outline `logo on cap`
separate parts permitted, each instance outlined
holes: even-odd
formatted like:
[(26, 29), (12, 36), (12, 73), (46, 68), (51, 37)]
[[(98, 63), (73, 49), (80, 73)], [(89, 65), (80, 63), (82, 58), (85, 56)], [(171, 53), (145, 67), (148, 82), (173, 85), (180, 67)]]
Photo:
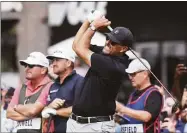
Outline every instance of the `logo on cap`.
[(61, 51), (57, 50), (53, 53), (64, 53)]
[(119, 30), (114, 31), (115, 34), (118, 34), (119, 32)]
[(32, 54), (31, 53), (28, 57), (35, 58), (37, 57)]

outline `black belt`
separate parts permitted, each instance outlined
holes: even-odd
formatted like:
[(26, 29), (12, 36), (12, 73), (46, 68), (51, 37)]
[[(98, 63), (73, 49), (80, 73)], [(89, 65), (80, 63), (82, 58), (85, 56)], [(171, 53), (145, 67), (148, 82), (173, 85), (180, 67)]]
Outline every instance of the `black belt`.
[(105, 121), (109, 121), (113, 120), (113, 116), (112, 115), (108, 116), (102, 116), (90, 117), (86, 117), (78, 116), (72, 113), (70, 116), (70, 118), (71, 118), (76, 121), (82, 124), (89, 123), (93, 123)]

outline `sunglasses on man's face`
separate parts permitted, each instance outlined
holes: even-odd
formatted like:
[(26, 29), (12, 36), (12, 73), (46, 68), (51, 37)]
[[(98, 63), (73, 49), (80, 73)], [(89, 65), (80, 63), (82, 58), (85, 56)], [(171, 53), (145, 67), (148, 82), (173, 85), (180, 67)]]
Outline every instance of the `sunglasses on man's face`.
[(44, 66), (36, 65), (25, 64), (24, 67), (27, 68), (25, 67), (31, 68), (38, 67), (42, 67)]
[(140, 71), (136, 72), (128, 74), (129, 76), (134, 77), (139, 73), (143, 72), (144, 71)]

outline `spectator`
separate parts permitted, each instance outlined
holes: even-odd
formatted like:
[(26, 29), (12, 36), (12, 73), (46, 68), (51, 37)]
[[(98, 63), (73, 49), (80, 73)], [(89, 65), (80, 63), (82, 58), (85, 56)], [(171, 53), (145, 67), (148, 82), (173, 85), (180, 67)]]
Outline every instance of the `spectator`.
[(46, 57), (42, 53), (38, 52), (32, 52), (27, 58), (26, 60), (20, 60), (19, 63), (25, 67), (25, 77), (27, 80), (22, 86), (21, 88), (16, 89), (11, 101), (7, 110), (7, 118), (14, 120), (18, 122), (17, 127), (17, 132), (19, 133), (21, 132), (28, 133), (32, 132), (39, 133), (41, 132), (41, 123), (42, 123), (40, 114), (43, 108), (45, 107), (50, 86), (51, 86), (52, 82), (49, 78), (47, 74), (48, 72), (49, 63)]
[(184, 129), (184, 133), (186, 133), (187, 131), (187, 108), (186, 108), (182, 111), (181, 115), (181, 119), (183, 123), (185, 123)]
[[(129, 74), (129, 78), (132, 84), (132, 85), (135, 89), (130, 96), (130, 97), (126, 106), (123, 105), (118, 102), (116, 102), (116, 110), (122, 118), (124, 118), (125, 123), (124, 123), (123, 127), (119, 126), (116, 128), (116, 132), (123, 132), (124, 128), (129, 131), (129, 127), (135, 129), (140, 132), (149, 133), (155, 133), (159, 132), (159, 114), (162, 108), (162, 96), (156, 87), (151, 84), (150, 79), (150, 73), (148, 70), (152, 69), (150, 65), (145, 59), (141, 58), (140, 59), (147, 67), (147, 68), (137, 59), (135, 59), (130, 63), (128, 67), (125, 71)], [(133, 132), (137, 132), (134, 129)]]
[[(187, 74), (187, 64), (178, 64), (176, 67), (174, 78), (174, 83), (172, 88), (172, 92), (180, 102), (182, 98), (183, 91), (181, 91), (183, 87), (181, 85), (181, 81), (183, 78), (187, 78), (183, 76), (186, 76)], [(187, 81), (184, 83), (187, 84)]]
[[(42, 112), (42, 116), (45, 118), (49, 118), (50, 114), (54, 115), (53, 119), (54, 121), (54, 129), (55, 133), (66, 132), (66, 124), (69, 117), (72, 111), (72, 106), (73, 104), (76, 91), (81, 84), (83, 80), (83, 77), (78, 74), (77, 74), (75, 70), (73, 70), (74, 68), (75, 56), (70, 53), (66, 51), (62, 50), (56, 50), (52, 55), (48, 55), (47, 58), (52, 60), (53, 69), (53, 73), (57, 75), (58, 75), (58, 77), (55, 81), (53, 85), (51, 86), (48, 98), (48, 106)], [(45, 128), (43, 132), (46, 132)], [(52, 130), (53, 129), (49, 130), (52, 131)]]
[(184, 123), (178, 118), (179, 108), (178, 111), (174, 112), (174, 109), (173, 109), (175, 102), (171, 97), (167, 97), (165, 100), (163, 109), (161, 115), (164, 112), (166, 112), (166, 116), (164, 117), (162, 121), (160, 121), (161, 132), (164, 133), (182, 132), (181, 133), (184, 131)]
[(187, 106), (187, 84), (186, 84), (183, 90), (183, 93), (181, 102), (182, 108), (186, 108)]
[(16, 128), (17, 122), (10, 119), (8, 119), (6, 118), (7, 108), (11, 100), (14, 93), (14, 91), (15, 89), (11, 87), (6, 91), (5, 96), (5, 100), (4, 104), (1, 105), (1, 132), (8, 132), (13, 133), (11, 132), (16, 132)]

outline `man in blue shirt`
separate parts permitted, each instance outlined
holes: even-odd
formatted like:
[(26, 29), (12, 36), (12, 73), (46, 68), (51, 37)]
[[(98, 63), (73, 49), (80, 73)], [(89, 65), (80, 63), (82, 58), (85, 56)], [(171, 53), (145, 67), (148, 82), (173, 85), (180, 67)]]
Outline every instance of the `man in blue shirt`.
[(50, 114), (55, 115), (53, 116), (54, 124), (54, 128), (55, 132), (66, 132), (66, 123), (68, 119), (68, 118), (72, 111), (72, 107), (76, 93), (76, 91), (80, 86), (83, 80), (83, 77), (76, 73), (74, 69), (74, 64), (75, 58), (73, 54), (69, 52), (61, 50), (56, 50), (52, 55), (48, 55), (47, 58), (52, 60), (53, 70), (54, 73), (58, 75), (58, 77), (55, 81), (55, 83), (51, 86), (48, 97), (48, 107), (43, 110), (41, 115), (45, 118), (49, 118)]

